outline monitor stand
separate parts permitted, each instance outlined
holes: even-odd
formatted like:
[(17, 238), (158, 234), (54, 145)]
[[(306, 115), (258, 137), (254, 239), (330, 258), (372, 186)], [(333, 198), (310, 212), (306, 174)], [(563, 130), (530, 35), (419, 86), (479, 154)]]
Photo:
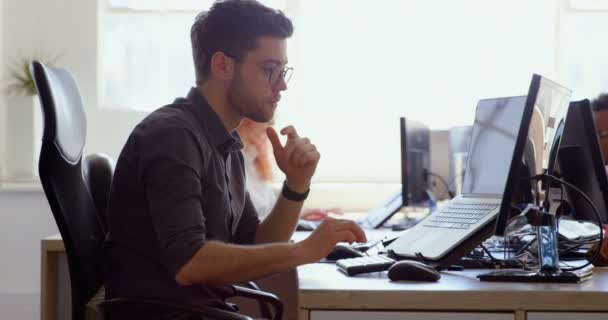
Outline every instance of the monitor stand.
[(586, 268), (580, 270), (569, 272), (558, 271), (554, 272), (543, 272), (538, 270), (534, 271), (530, 270), (500, 270), (476, 276), (482, 281), (503, 282), (524, 282), (557, 283), (579, 283), (588, 280), (592, 274), (592, 268)]

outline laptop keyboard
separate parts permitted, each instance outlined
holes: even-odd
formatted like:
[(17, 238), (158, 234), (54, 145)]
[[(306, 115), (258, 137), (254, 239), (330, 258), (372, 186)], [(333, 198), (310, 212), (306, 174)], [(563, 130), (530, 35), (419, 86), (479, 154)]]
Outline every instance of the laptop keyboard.
[(442, 228), (461, 229), (467, 229), (476, 223), (489, 213), (498, 207), (498, 204), (489, 202), (463, 202), (459, 201), (450, 204), (439, 213), (424, 220), (423, 221), (423, 226)]

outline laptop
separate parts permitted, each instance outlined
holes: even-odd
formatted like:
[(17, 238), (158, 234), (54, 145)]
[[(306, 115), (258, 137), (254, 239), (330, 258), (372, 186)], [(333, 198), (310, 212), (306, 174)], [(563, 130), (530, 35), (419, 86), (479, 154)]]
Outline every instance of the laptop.
[[(402, 192), (400, 191), (391, 196), (384, 202), (378, 206), (368, 211), (366, 215), (361, 219), (354, 221), (364, 229), (376, 229), (381, 227), (388, 219), (402, 208)], [(299, 219), (296, 231), (313, 231), (320, 225), (322, 221), (310, 221)]]
[(398, 239), (388, 246), (387, 250), (399, 258), (415, 258), (426, 262), (441, 261), (462, 243), (474, 236), (482, 229), (496, 221), (496, 217), (500, 210), (512, 160), (526, 105), (526, 96), (510, 97), (480, 100), (477, 106), (470, 144), (461, 194), (450, 200), (446, 206), (432, 213), (422, 221), (407, 231)]

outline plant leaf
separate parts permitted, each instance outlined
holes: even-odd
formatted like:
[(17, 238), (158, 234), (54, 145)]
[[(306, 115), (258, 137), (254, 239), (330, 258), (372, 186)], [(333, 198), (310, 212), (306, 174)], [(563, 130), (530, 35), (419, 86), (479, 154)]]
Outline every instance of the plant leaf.
[(36, 54), (32, 57), (27, 57), (15, 59), (11, 61), (12, 66), (9, 79), (11, 83), (5, 88), (7, 93), (17, 95), (36, 95), (37, 91), (34, 80), (29, 68), (30, 63), (34, 60), (37, 60), (48, 66), (54, 66), (58, 59), (65, 55), (65, 51), (54, 56), (40, 54)]

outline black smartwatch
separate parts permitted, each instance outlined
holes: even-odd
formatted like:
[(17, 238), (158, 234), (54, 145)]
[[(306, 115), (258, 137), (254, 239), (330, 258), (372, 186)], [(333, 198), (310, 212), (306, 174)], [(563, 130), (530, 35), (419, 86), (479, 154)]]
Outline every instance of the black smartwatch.
[(287, 200), (296, 201), (300, 202), (305, 200), (307, 197), (310, 191), (310, 189), (309, 189), (303, 193), (301, 193), (294, 191), (288, 187), (286, 181), (284, 181), (281, 193), (283, 197), (287, 199)]

